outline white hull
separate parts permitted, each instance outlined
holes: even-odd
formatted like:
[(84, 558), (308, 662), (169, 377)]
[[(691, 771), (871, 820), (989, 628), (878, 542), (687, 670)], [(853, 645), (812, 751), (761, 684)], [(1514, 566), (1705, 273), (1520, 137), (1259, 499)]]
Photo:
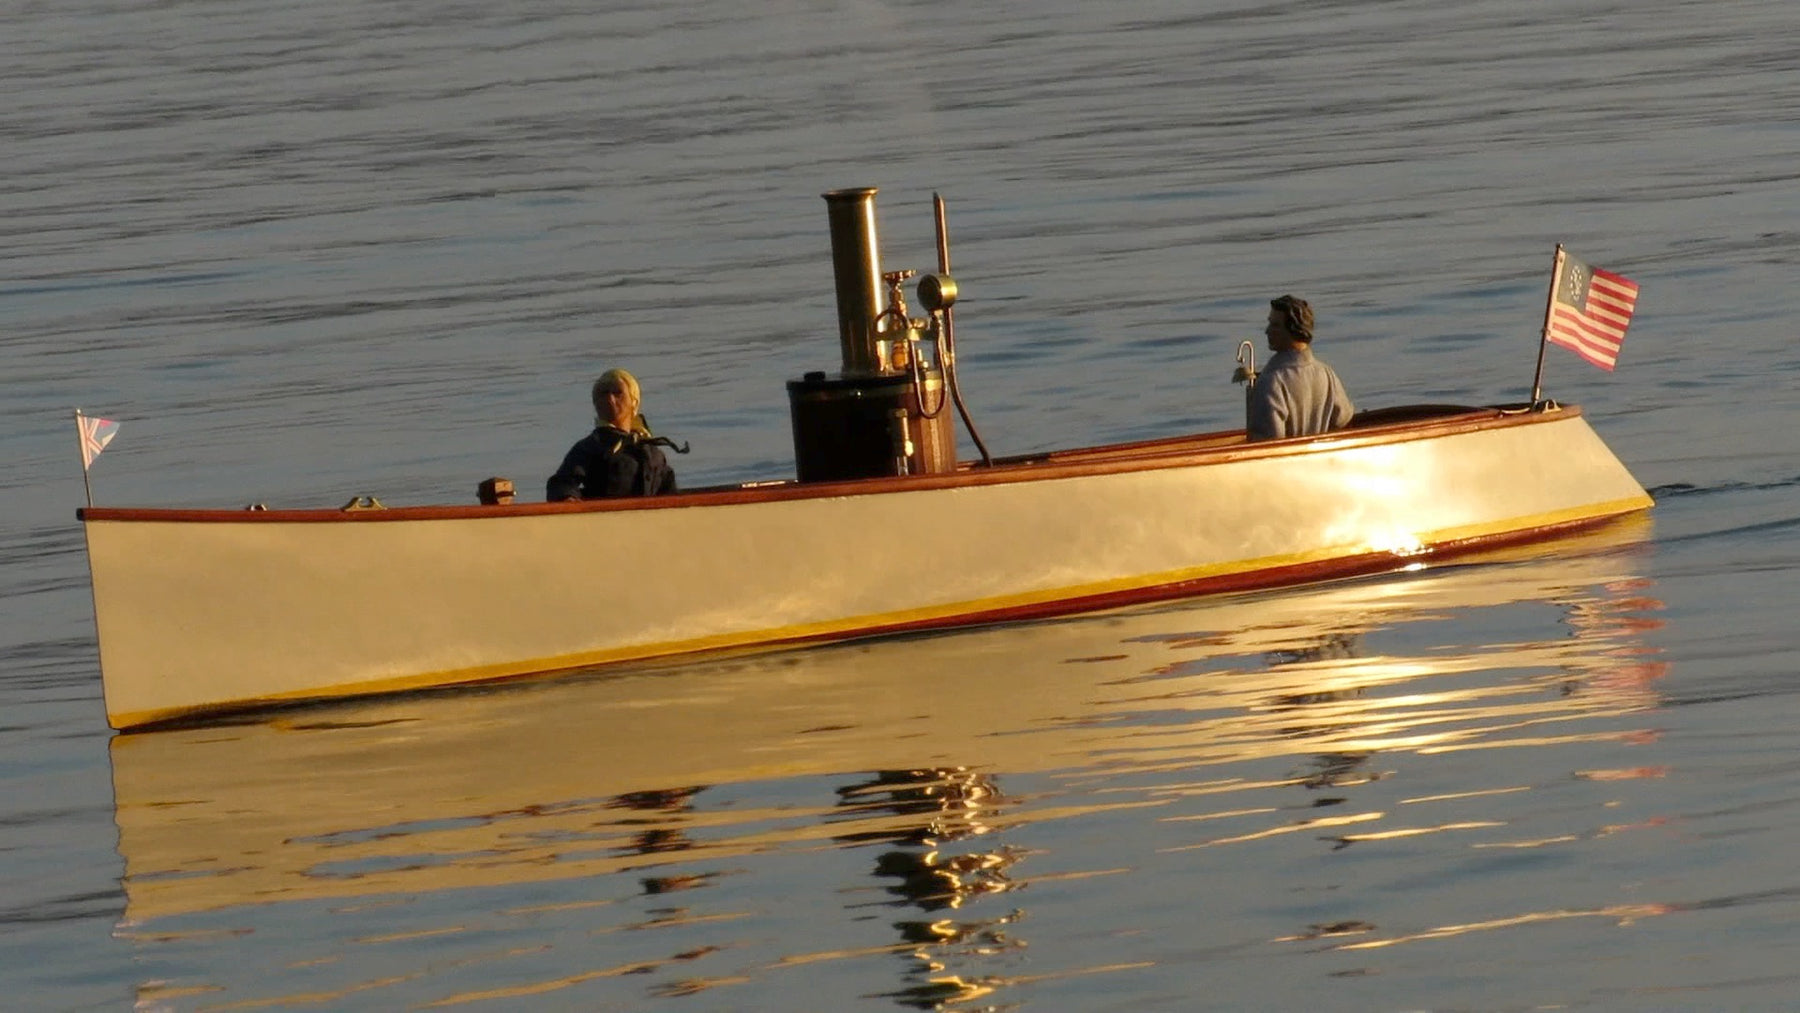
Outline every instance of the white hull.
[(1083, 451), (945, 475), (697, 492), (663, 499), (473, 508), (249, 512), (88, 509), (86, 523), (108, 717), (118, 729), (262, 704), (488, 680), (668, 655), (1039, 615), (1161, 596), (1290, 584), (1404, 565), (1446, 551), (1547, 535), (1649, 507), (1651, 500), (1574, 409), (1531, 415), (1478, 414), (1332, 434), (1315, 440), (1246, 445), (1236, 433)]

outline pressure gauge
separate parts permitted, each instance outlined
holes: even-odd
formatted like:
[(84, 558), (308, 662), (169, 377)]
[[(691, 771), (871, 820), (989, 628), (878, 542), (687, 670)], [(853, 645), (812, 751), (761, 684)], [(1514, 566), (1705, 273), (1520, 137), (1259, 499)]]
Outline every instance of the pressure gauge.
[(916, 288), (918, 297), (928, 312), (934, 312), (950, 308), (957, 299), (958, 292), (956, 282), (949, 275), (935, 274), (928, 274), (921, 277)]

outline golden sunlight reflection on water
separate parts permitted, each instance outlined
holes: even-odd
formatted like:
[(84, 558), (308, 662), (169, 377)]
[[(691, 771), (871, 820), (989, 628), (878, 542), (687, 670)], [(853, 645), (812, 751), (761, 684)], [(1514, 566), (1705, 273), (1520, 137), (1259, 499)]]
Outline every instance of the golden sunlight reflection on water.
[[(1660, 664), (1641, 640), (1657, 603), (1632, 569), (1631, 530), (1572, 545), (1586, 554), (1444, 569), (1281, 594), (1166, 606), (1069, 620), (602, 674), (491, 690), (431, 694), (277, 713), (235, 724), (117, 737), (112, 754), (127, 907), (119, 934), (153, 950), (212, 932), (208, 945), (231, 949), (241, 933), (287, 917), (316, 922), (315, 956), (272, 980), (233, 980), (229, 960), (212, 963), (220, 1003), (276, 1001), (370, 989), (436, 1005), (626, 985), (664, 996), (752, 984), (788, 968), (838, 961), (902, 960), (900, 1003), (942, 1009), (1048, 977), (1130, 973), (1144, 961), (1087, 957), (1019, 964), (1025, 917), (1054, 917), (1055, 903), (1158, 862), (1188, 862), (1222, 851), (1251, 866), (1282, 839), (1324, 842), (1328, 850), (1390, 846), (1521, 851), (1616, 830), (1515, 828), (1546, 776), (1523, 762), (1498, 782), (1419, 777), (1392, 793), (1393, 767), (1436, 756), (1540, 754), (1573, 746), (1654, 740), (1631, 717), (1654, 704)], [(1381, 947), (1472, 927), (1402, 935), (1347, 921), (1266, 934), (1271, 942), (1348, 935)], [(760, 881), (792, 859), (816, 868), (819, 881), (790, 918)], [(466, 900), (439, 921), (430, 896), (487, 890), (491, 915), (472, 926)], [(1061, 840), (1101, 814), (1136, 833), (1086, 845)], [(346, 951), (379, 946), (389, 973), (363, 980)], [(1586, 764), (1570, 778), (1650, 778), (1648, 768)], [(884, 939), (862, 924), (876, 911), (894, 919)], [(392, 978), (394, 956), (411, 952), (418, 971)], [(572, 960), (570, 932), (598, 952)], [(1484, 647), (1466, 633), (1472, 623), (1493, 634)], [(635, 942), (648, 934), (665, 941), (655, 954)], [(1461, 631), (1442, 642), (1431, 631), (1447, 622)]]

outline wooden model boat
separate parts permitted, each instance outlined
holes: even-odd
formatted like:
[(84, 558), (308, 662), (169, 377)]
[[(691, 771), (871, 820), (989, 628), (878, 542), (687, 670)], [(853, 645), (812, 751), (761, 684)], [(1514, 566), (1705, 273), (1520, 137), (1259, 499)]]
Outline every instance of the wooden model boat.
[[(880, 274), (872, 189), (828, 193), (844, 370), (789, 381), (798, 479), (627, 500), (378, 509), (233, 511), (109, 508), (83, 509), (109, 723), (123, 729), (278, 703), (486, 681), (696, 652), (803, 643), (1051, 615), (1154, 599), (1289, 585), (1409, 566), (1473, 549), (1555, 536), (1650, 507), (1651, 499), (1574, 408), (1546, 402), (1509, 407), (1410, 406), (1363, 413), (1351, 427), (1318, 437), (1249, 443), (1242, 429), (1018, 457), (957, 463), (948, 405), (955, 396), (953, 284), (939, 206), (939, 271), (918, 286), (931, 318), (909, 319), (897, 288), (904, 273)], [(655, 575), (617, 596), (616, 573)], [(938, 364), (921, 353), (935, 340)]]

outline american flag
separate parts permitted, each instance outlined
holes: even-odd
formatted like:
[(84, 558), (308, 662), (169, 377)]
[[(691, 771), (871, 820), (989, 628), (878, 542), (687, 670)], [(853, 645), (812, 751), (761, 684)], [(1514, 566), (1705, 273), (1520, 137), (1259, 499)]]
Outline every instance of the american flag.
[(1545, 335), (1547, 340), (1572, 350), (1594, 365), (1610, 371), (1615, 367), (1620, 348), (1635, 307), (1639, 286), (1628, 278), (1590, 265), (1559, 249), (1552, 299)]
[(80, 440), (84, 471), (88, 468), (117, 433), (120, 424), (114, 421), (77, 414), (76, 418), (80, 434)]

